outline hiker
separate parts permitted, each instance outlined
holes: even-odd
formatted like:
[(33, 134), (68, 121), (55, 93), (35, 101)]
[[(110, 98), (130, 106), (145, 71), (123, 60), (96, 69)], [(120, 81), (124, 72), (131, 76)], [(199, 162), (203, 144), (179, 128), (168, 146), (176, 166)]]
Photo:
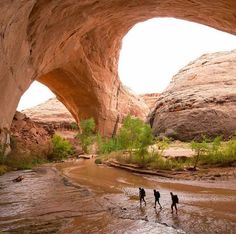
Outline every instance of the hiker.
[(172, 201), (171, 208), (173, 214), (173, 207), (175, 207), (176, 213), (177, 215), (177, 205), (175, 204), (179, 203), (179, 200), (177, 195), (175, 195), (171, 192), (170, 191)]
[(154, 188), (153, 192), (154, 191), (155, 204), (154, 208), (156, 208), (156, 202), (159, 204), (160, 208), (161, 210), (162, 208), (162, 206), (161, 206), (159, 201), (160, 197), (160, 192), (155, 190)]
[(139, 188), (139, 195), (140, 203), (140, 207), (142, 205), (142, 201), (144, 201), (146, 207), (146, 202), (144, 198), (146, 195), (145, 190), (143, 188)]

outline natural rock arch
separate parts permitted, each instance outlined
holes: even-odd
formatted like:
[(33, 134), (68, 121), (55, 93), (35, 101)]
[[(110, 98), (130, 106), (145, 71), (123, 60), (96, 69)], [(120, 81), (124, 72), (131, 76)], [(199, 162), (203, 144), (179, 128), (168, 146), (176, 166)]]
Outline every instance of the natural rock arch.
[[(87, 115), (94, 114), (101, 132), (108, 135), (112, 133), (119, 114), (125, 114), (130, 112), (134, 114), (145, 115), (145, 107), (143, 103), (124, 89), (118, 78), (117, 67), (122, 38), (134, 24), (155, 17), (173, 17), (198, 22), (236, 35), (236, 4), (234, 0), (209, 1), (201, 0), (174, 0), (164, 1), (142, 0), (136, 1), (114, 0), (88, 0), (84, 1), (70, 0), (63, 1), (51, 0), (25, 0), (21, 1), (0, 1), (0, 52), (1, 56), (0, 65), (0, 120), (1, 138), (4, 142), (6, 133), (10, 126), (16, 108), (21, 96), (34, 80), (38, 80), (50, 87), (77, 119), (81, 111), (82, 105), (78, 103), (79, 97), (77, 91), (82, 95)], [(86, 96), (90, 101), (85, 100)]]
[(75, 79), (80, 75), (76, 73), (76, 78), (71, 71), (67, 71), (61, 68), (58, 68), (40, 77), (38, 81), (42, 83), (52, 90), (56, 94), (57, 98), (64, 104), (71, 113), (77, 122), (79, 122), (80, 118), (84, 119), (88, 118), (92, 116), (97, 120), (98, 119), (99, 105), (98, 95), (93, 88), (91, 82), (83, 82), (83, 79)]

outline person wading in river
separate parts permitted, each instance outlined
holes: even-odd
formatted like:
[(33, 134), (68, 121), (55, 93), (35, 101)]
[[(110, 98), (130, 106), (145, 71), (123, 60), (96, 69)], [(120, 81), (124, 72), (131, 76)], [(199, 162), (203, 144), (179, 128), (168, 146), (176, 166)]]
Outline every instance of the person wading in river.
[(153, 192), (154, 191), (155, 204), (154, 208), (156, 208), (156, 202), (159, 204), (160, 208), (161, 210), (162, 208), (162, 206), (161, 206), (159, 201), (160, 197), (160, 192), (155, 190), (154, 188)]
[(176, 213), (177, 215), (177, 205), (175, 204), (179, 203), (179, 200), (177, 195), (174, 195), (171, 191), (170, 193), (172, 201), (171, 208), (173, 214), (173, 207), (175, 207)]
[(142, 201), (144, 201), (146, 207), (146, 202), (144, 198), (146, 195), (145, 190), (143, 188), (139, 188), (139, 195), (140, 203), (140, 207), (142, 205)]

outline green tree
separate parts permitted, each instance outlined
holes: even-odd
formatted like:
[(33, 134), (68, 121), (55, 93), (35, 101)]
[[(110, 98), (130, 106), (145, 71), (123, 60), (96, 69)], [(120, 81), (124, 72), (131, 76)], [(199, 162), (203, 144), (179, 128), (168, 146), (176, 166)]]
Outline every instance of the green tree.
[(83, 150), (86, 153), (88, 153), (88, 146), (94, 143), (95, 139), (95, 122), (93, 118), (89, 118), (91, 119), (86, 119), (81, 121), (80, 124), (81, 129), (81, 133), (78, 133), (76, 137), (77, 138), (79, 139)]
[(92, 135), (95, 131), (95, 126), (96, 128), (95, 122), (93, 118), (90, 118), (88, 119), (83, 120), (80, 122), (80, 126), (83, 134), (86, 135)]
[(148, 125), (143, 123), (143, 125), (141, 129), (141, 131), (139, 135), (138, 142), (138, 154), (144, 161), (144, 157), (148, 152), (148, 146), (152, 144), (153, 142), (153, 137), (151, 127)]
[(153, 137), (152, 133), (151, 128), (148, 124), (146, 124), (141, 120), (137, 118), (134, 118), (130, 116), (128, 116), (124, 118), (124, 120), (122, 126), (119, 130), (117, 136), (115, 136), (109, 139), (110, 138), (103, 138), (99, 135), (98, 134), (97, 140), (99, 153), (106, 154), (110, 153), (114, 151), (123, 150), (127, 150), (128, 152), (131, 157), (134, 150), (136, 154), (140, 157), (144, 159), (145, 154), (147, 154), (147, 149), (149, 145), (153, 143)]
[(151, 144), (153, 140), (153, 136), (151, 131), (151, 127), (143, 122), (143, 121), (137, 118), (132, 118), (131, 116), (127, 116), (124, 120), (123, 124), (118, 134), (117, 138), (120, 145), (122, 149), (124, 149), (129, 150), (130, 156), (132, 153), (133, 148), (138, 150), (139, 155), (143, 156), (147, 150), (147, 146)]
[(208, 144), (205, 138), (202, 138), (204, 139), (200, 142), (198, 142), (192, 141), (191, 144), (191, 148), (195, 151), (196, 155), (195, 156), (194, 169), (196, 170), (197, 165), (201, 156), (205, 155), (208, 151), (209, 149)]
[(127, 116), (124, 120), (121, 129), (119, 130), (118, 137), (119, 141), (124, 149), (130, 149), (137, 148), (138, 139), (141, 132), (142, 122), (141, 120), (136, 118), (132, 118), (131, 116)]
[(122, 148), (119, 143), (116, 137), (110, 138), (102, 138), (99, 134), (97, 138), (98, 152), (100, 154), (108, 154), (114, 151), (117, 151), (121, 149)]

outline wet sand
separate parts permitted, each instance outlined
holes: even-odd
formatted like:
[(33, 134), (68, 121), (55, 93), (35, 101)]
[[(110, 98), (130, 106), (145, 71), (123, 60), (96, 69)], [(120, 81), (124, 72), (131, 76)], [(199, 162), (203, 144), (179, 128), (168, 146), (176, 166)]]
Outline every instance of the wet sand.
[[(223, 187), (220, 181), (207, 182), (172, 180), (164, 179), (154, 176), (145, 176), (110, 167), (96, 165), (93, 160), (81, 160), (74, 162), (69, 162), (46, 166), (33, 170), (8, 173), (0, 177), (0, 231), (15, 233), (227, 233), (236, 233), (236, 181), (226, 182)], [(169, 191), (178, 194), (180, 201), (178, 214), (171, 214)], [(138, 187), (144, 187), (146, 191), (147, 206), (140, 208), (138, 198)], [(153, 188), (160, 190), (161, 196), (160, 201), (164, 209), (154, 209)], [(12, 179), (21, 174), (26, 178), (20, 183), (12, 183)]]

